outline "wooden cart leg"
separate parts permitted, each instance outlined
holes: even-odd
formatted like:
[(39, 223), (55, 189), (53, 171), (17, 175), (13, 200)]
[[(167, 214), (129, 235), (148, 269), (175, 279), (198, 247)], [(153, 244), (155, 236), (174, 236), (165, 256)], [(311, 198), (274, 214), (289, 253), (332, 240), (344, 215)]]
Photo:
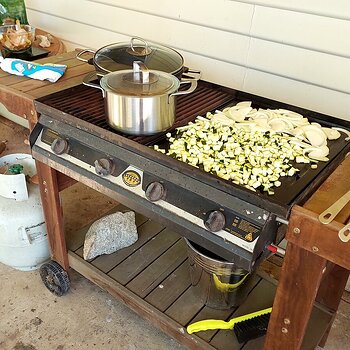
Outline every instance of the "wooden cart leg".
[[(344, 292), (344, 290), (350, 271), (343, 268), (337, 265), (330, 263), (327, 266), (328, 273), (324, 277), (321, 283), (316, 300), (323, 305), (335, 312), (338, 310), (339, 304), (342, 296)], [(326, 343), (328, 336), (332, 326), (332, 323), (325, 333), (319, 345), (323, 348)]]
[(287, 246), (286, 253), (282, 267), (281, 276), (276, 293), (264, 347), (265, 350), (276, 350), (285, 349), (292, 350), (301, 348), (305, 332), (313, 306), (326, 264), (326, 260), (289, 242)]
[(63, 216), (60, 202), (58, 185), (57, 180), (57, 171), (36, 160), (36, 164), (39, 181), (43, 209), (46, 223), (51, 254), (52, 259), (61, 265), (66, 271), (69, 266), (64, 232), (63, 223)]

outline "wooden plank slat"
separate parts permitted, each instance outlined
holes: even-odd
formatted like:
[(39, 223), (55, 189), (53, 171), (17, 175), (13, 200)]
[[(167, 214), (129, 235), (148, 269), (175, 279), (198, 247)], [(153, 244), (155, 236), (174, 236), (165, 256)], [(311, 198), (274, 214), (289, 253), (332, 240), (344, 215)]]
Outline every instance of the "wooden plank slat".
[(275, 255), (271, 255), (273, 256), (270, 256), (267, 260), (276, 265), (277, 266), (282, 267), (283, 263), (283, 257)]
[(281, 267), (273, 263), (269, 260), (264, 260), (258, 268), (259, 273), (260, 272), (262, 271), (268, 275), (272, 278), (276, 280), (279, 280), (281, 272)]
[[(267, 308), (272, 306), (273, 301), (275, 293), (275, 286), (272, 284), (262, 279), (255, 287), (244, 302), (230, 315), (229, 319), (247, 314), (253, 312)], [(220, 330), (209, 343), (219, 350), (226, 350), (228, 347), (233, 350), (241, 348), (244, 344), (239, 344), (235, 335), (233, 331)], [(253, 349), (261, 349), (262, 347), (257, 346)], [(256, 345), (259, 340), (255, 340), (253, 341)]]
[[(332, 316), (324, 311), (316, 307), (313, 307), (310, 319), (311, 321), (308, 325), (306, 331), (304, 340), (301, 346), (301, 350), (311, 350), (316, 349), (321, 335), (323, 331), (327, 328), (327, 326), (332, 318)], [(248, 342), (241, 350), (250, 350), (263, 349), (264, 343), (266, 337), (265, 336)], [(287, 347), (288, 350), (293, 348)]]
[(203, 341), (195, 335), (188, 334), (181, 326), (181, 325), (167, 317), (161, 312), (149, 304), (116, 281), (76, 255), (75, 253), (69, 251), (69, 263), (71, 267), (97, 285), (122, 301), (133, 310), (159, 328), (170, 336), (181, 342), (184, 346), (190, 350), (216, 350), (211, 346)]
[[(211, 318), (215, 319), (226, 320), (230, 319), (234, 312), (235, 308), (219, 310), (214, 310), (208, 307), (204, 307), (190, 322), (191, 323), (201, 320), (203, 320)], [(201, 332), (197, 335), (208, 342), (212, 339), (217, 332), (217, 330), (210, 330), (203, 332)], [(250, 278), (248, 289), (250, 286), (249, 294), (253, 290), (261, 279), (259, 276), (255, 275)]]
[[(350, 157), (346, 157), (343, 161), (337, 168), (324, 182), (320, 187), (309, 199), (303, 206), (303, 208), (312, 211), (317, 214), (321, 213), (325, 210), (349, 190), (350, 190), (350, 183), (348, 180), (350, 177)], [(350, 203), (348, 203), (340, 212), (335, 218), (335, 222), (336, 221), (340, 223), (346, 223), (350, 215)]]
[(170, 248), (162, 255), (150, 265), (135, 278), (129, 283), (126, 286), (136, 294), (143, 298), (151, 292), (157, 286), (172, 272), (182, 263), (187, 259), (186, 245), (185, 240), (181, 239)]
[[(224, 310), (214, 309), (205, 306), (201, 310), (189, 323), (190, 324), (202, 320), (211, 319), (215, 319), (228, 321), (231, 317), (230, 317), (234, 311), (231, 309)], [(200, 338), (208, 342), (218, 333), (218, 330), (205, 330), (207, 331), (202, 331), (197, 334)], [(230, 350), (231, 349), (235, 349), (236, 348), (231, 346), (234, 344), (231, 344), (226, 344), (226, 348), (229, 345)]]
[(187, 325), (196, 313), (197, 313), (204, 307), (204, 303), (200, 301), (193, 291), (193, 287), (192, 286), (184, 292), (164, 313), (183, 326)]
[(155, 260), (167, 249), (171, 247), (174, 243), (180, 239), (180, 236), (176, 233), (168, 229), (163, 229), (158, 235), (148, 242), (138, 250), (109, 272), (108, 275), (113, 278), (120, 283), (124, 285), (126, 284), (133, 278), (143, 270), (151, 263)]
[[(289, 222), (289, 227), (286, 238), (292, 243), (310, 252), (315, 252), (319, 256), (343, 267), (346, 269), (350, 269), (350, 263), (349, 244), (341, 241), (338, 236), (339, 229), (343, 229), (344, 225), (334, 221), (327, 225), (321, 224), (318, 218), (319, 215), (315, 213), (298, 206), (296, 206), (292, 209), (292, 213)], [(295, 234), (294, 228), (298, 228), (300, 230), (300, 234)]]
[[(92, 265), (98, 268), (102, 271), (106, 273), (111, 270), (120, 263), (159, 233), (164, 227), (164, 226), (157, 223), (151, 220), (145, 221), (139, 220), (140, 225), (137, 224), (139, 237), (137, 241), (132, 245), (128, 247), (122, 249), (116, 252), (111, 254), (98, 257), (92, 261)], [(137, 214), (137, 217), (148, 219), (140, 214)]]
[[(67, 243), (70, 250), (75, 251), (75, 253), (81, 257), (83, 257), (83, 246), (85, 238), (86, 233), (91, 225), (93, 223), (91, 222), (75, 233), (74, 236), (70, 235), (67, 239), (68, 243)], [(140, 226), (143, 222), (147, 221), (147, 218), (138, 213), (135, 213), (135, 220), (136, 226)], [(104, 214), (107, 215), (114, 213), (118, 211), (123, 211), (127, 208), (124, 205), (120, 204), (114, 208)], [(107, 255), (102, 255), (101, 258), (104, 257), (109, 257), (115, 253)], [(97, 257), (93, 262), (94, 261), (100, 257)]]
[[(69, 60), (71, 60), (75, 58), (77, 54), (77, 51), (69, 51), (71, 52), (63, 53), (58, 55), (52, 56), (50, 56), (31, 62), (36, 63), (42, 64), (51, 63), (56, 64), (60, 63), (60, 64)], [(6, 81), (3, 79), (6, 78), (13, 76), (8, 73), (4, 71), (0, 70), (0, 83), (4, 85), (6, 85), (2, 82)], [(84, 62), (78, 60), (76, 60), (82, 64), (84, 64)], [(21, 77), (16, 77), (19, 78)]]
[(30, 116), (35, 114), (35, 109), (33, 103), (33, 99), (30, 95), (6, 86), (0, 85), (0, 98), (1, 104), (3, 104), (8, 111), (12, 113), (25, 119), (29, 119)]
[(31, 93), (29, 94), (34, 97), (45, 96), (57, 91), (63, 90), (69, 86), (71, 80), (74, 78), (80, 77), (80, 81), (88, 73), (94, 70), (93, 66), (86, 64), (80, 64), (67, 69), (63, 77), (58, 80), (59, 84), (27, 78), (26, 80), (16, 84), (12, 85), (12, 87), (19, 91)]
[(58, 183), (58, 187), (60, 192), (76, 183), (76, 180), (73, 179), (61, 173), (58, 173), (57, 178)]
[[(0, 78), (0, 84), (8, 86), (12, 86), (14, 88), (25, 92), (30, 91), (36, 87), (41, 87), (43, 83), (42, 81), (26, 77), (22, 77), (14, 75), (8, 75)], [(86, 63), (80, 61), (74, 58), (68, 59), (64, 56), (61, 56), (63, 60), (55, 60), (51, 59), (50, 63), (61, 64), (67, 65), (67, 69), (66, 72), (72, 68), (78, 66), (82, 65), (86, 65)], [(26, 89), (25, 86), (29, 86), (31, 88)]]
[(59, 86), (54, 84), (52, 84), (48, 86), (44, 86), (33, 91), (31, 94), (35, 99), (52, 94), (59, 91), (82, 84), (83, 79), (86, 75), (88, 73), (95, 70), (94, 69), (94, 68), (93, 68), (83, 65), (78, 67), (84, 67), (83, 71), (78, 71), (78, 70), (73, 74), (71, 74), (69, 79), (66, 79), (61, 81)]
[(164, 311), (182, 294), (190, 287), (191, 283), (189, 271), (188, 261), (186, 260), (171, 274), (162, 283), (162, 287), (156, 288), (144, 299), (159, 310)]

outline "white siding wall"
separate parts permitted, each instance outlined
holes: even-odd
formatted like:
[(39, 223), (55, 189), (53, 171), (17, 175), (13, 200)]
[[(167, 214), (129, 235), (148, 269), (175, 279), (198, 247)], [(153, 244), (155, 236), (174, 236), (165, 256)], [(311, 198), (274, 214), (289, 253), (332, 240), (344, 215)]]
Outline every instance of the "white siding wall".
[(277, 0), (234, 1), (230, 0), (128, 0), (26, 0), (29, 21), (34, 25), (50, 32), (63, 39), (69, 49), (77, 47), (97, 49), (104, 45), (121, 41), (129, 41), (131, 36), (139, 36), (148, 40), (171, 46), (183, 54), (186, 66), (201, 70), (203, 79), (339, 117), (350, 121), (350, 0), (297, 0), (293, 1)]

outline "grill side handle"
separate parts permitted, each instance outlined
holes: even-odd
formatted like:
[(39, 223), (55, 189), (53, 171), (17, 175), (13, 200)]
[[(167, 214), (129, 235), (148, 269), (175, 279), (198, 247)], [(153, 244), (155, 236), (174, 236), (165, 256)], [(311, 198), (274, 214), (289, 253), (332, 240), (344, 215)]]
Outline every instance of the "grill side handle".
[(254, 248), (251, 264), (251, 270), (255, 270), (263, 260), (265, 260), (271, 253), (267, 248), (270, 244), (275, 243), (276, 238), (279, 225), (280, 225), (276, 219), (276, 215), (271, 212), (263, 227), (258, 238), (258, 240)]
[(29, 138), (30, 145), (31, 149), (32, 149), (35, 143), (35, 142), (39, 136), (41, 131), (42, 131), (43, 127), (40, 123), (40, 117), (39, 120), (31, 132)]

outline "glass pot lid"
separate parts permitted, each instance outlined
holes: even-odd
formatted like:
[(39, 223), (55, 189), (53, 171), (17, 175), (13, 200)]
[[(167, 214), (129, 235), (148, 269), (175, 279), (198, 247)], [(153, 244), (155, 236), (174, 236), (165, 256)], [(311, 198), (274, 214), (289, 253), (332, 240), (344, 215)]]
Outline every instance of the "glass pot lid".
[(149, 43), (142, 39), (137, 37), (133, 37), (130, 42), (111, 44), (99, 49), (94, 56), (94, 63), (100, 70), (108, 72), (119, 71), (117, 70), (133, 69), (133, 61), (141, 61), (151, 70), (157, 70), (173, 74), (182, 69), (184, 60), (181, 54), (174, 50), (168, 47)]
[(100, 83), (102, 88), (107, 91), (110, 91), (119, 95), (144, 97), (148, 96), (156, 96), (173, 93), (179, 88), (180, 82), (175, 76), (161, 71), (149, 70), (141, 61), (135, 61), (133, 64), (133, 70), (122, 70), (109, 73), (102, 77)]

